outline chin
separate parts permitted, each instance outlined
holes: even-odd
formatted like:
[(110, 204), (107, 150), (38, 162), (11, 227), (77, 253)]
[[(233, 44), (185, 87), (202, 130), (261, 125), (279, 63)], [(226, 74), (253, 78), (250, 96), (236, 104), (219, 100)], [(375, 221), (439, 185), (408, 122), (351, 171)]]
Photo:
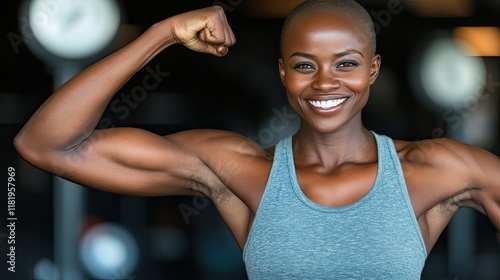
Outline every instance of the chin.
[(323, 134), (329, 134), (334, 133), (342, 129), (343, 126), (337, 122), (320, 122), (322, 123), (314, 122), (307, 122), (307, 126), (306, 124), (307, 129), (313, 132)]

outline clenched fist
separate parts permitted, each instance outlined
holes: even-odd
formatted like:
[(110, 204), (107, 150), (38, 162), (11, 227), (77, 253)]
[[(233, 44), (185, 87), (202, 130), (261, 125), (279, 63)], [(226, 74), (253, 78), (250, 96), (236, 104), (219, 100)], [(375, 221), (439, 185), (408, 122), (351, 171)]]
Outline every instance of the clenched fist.
[(178, 43), (184, 45), (190, 49), (199, 52), (209, 53), (218, 56), (224, 56), (228, 51), (228, 47), (233, 45), (236, 41), (235, 37), (228, 23), (223, 9), (219, 5), (193, 11), (170, 17), (172, 35)]

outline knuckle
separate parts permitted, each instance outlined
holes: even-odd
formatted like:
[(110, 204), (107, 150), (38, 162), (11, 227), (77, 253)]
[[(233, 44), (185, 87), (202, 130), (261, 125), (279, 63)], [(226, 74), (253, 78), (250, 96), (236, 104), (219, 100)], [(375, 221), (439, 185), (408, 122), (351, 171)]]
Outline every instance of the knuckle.
[(222, 7), (219, 5), (214, 5), (213, 8), (214, 9), (220, 12), (220, 11), (224, 11)]

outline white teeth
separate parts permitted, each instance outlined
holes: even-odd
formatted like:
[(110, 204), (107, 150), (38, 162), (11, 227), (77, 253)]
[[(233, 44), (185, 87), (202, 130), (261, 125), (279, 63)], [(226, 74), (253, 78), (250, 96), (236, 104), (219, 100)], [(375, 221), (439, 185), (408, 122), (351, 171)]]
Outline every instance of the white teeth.
[(309, 100), (309, 103), (313, 105), (315, 107), (325, 109), (329, 109), (337, 106), (342, 103), (346, 100), (346, 98), (343, 98), (339, 99), (323, 101), (317, 101)]

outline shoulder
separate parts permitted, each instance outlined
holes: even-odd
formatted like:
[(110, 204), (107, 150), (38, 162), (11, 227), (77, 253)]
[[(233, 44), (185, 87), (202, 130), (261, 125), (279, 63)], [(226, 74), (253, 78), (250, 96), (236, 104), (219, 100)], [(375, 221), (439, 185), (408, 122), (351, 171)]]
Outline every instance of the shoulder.
[(434, 164), (438, 163), (441, 164), (447, 163), (452, 164), (456, 162), (463, 162), (465, 156), (471, 153), (473, 147), (448, 138), (439, 138), (435, 139), (431, 139), (415, 141), (409, 141), (393, 140), (399, 157), (400, 159), (411, 163), (419, 164)]
[(174, 142), (182, 149), (193, 154), (203, 162), (214, 176), (216, 182), (212, 182), (213, 185), (222, 185), (222, 190), (229, 191), (235, 195), (251, 208), (256, 208), (261, 195), (265, 187), (272, 163), (273, 157), (272, 149), (265, 149), (254, 141), (240, 134), (234, 132), (219, 130), (189, 130), (166, 136), (169, 140)]
[(436, 166), (451, 171), (454, 169), (466, 169), (470, 173), (475, 169), (483, 167), (484, 161), (494, 161), (499, 159), (495, 155), (479, 147), (462, 143), (452, 139), (446, 138), (431, 139), (416, 141), (409, 141), (393, 140), (395, 145), (396, 150), (401, 161), (413, 164), (418, 164), (430, 166)]
[(448, 138), (440, 138), (438, 139), (432, 139), (416, 141), (406, 141), (394, 140), (395, 147), (403, 170), (405, 179), (410, 192), (431, 191), (436, 195), (433, 202), (436, 203), (440, 201), (459, 194), (467, 188), (472, 185), (472, 180), (471, 171), (469, 167), (474, 160), (472, 156), (474, 152), (472, 147)]
[(411, 142), (394, 140), (395, 146), (402, 165), (406, 181), (410, 192), (417, 193), (422, 191), (432, 193), (436, 202), (448, 200), (453, 197), (455, 201), (472, 200), (479, 204), (483, 204), (487, 196), (500, 197), (500, 159), (492, 153), (482, 148), (466, 144), (447, 138), (417, 141)]
[[(399, 158), (402, 164), (406, 164), (410, 173), (415, 169), (426, 171), (420, 175), (435, 176), (435, 180), (441, 179), (446, 181), (461, 182), (465, 188), (472, 187), (477, 184), (478, 176), (483, 172), (476, 173), (485, 167), (485, 158), (496, 157), (485, 150), (478, 147), (462, 143), (452, 139), (446, 138), (438, 138), (411, 142), (394, 140), (394, 142)], [(451, 177), (455, 178), (452, 181)]]
[(227, 159), (231, 157), (244, 158), (259, 158), (267, 160), (272, 160), (272, 153), (267, 150), (251, 139), (240, 134), (231, 131), (208, 129), (198, 129), (196, 130), (189, 130), (165, 136), (169, 139), (173, 141), (178, 145), (199, 155), (202, 159), (204, 158), (207, 160), (221, 158)]

